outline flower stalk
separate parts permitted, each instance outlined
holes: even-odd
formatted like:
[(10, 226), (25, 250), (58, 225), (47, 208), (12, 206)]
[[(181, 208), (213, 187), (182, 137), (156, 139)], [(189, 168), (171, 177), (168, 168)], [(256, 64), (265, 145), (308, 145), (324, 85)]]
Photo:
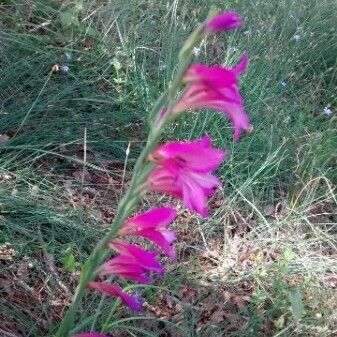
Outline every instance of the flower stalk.
[[(147, 162), (147, 158), (151, 152), (159, 142), (163, 129), (165, 123), (169, 114), (161, 119), (159, 126), (151, 127), (146, 144), (136, 162), (133, 172), (133, 177), (129, 188), (119, 204), (116, 217), (114, 220), (108, 233), (99, 241), (94, 250), (82, 268), (80, 276), (80, 280), (70, 305), (55, 335), (57, 337), (68, 337), (70, 332), (73, 327), (76, 312), (84, 295), (89, 282), (93, 280), (98, 274), (97, 269), (111, 253), (107, 246), (109, 242), (117, 236), (123, 223), (131, 213), (140, 199), (141, 195), (139, 191), (149, 175), (151, 170), (152, 164)], [(189, 54), (185, 52), (171, 86), (158, 100), (151, 111), (149, 116), (155, 116), (167, 100), (169, 106), (170, 111), (175, 103), (175, 98), (182, 84), (182, 79), (185, 72), (192, 59), (192, 47)], [(194, 39), (194, 43), (198, 43), (198, 39)]]
[(151, 132), (147, 143), (135, 165), (133, 178), (130, 186), (127, 192), (120, 202), (115, 220), (114, 220), (110, 230), (98, 243), (94, 250), (85, 263), (82, 269), (79, 283), (76, 289), (71, 303), (67, 311), (55, 336), (58, 337), (68, 337), (73, 325), (75, 313), (82, 299), (89, 282), (97, 276), (97, 269), (111, 253), (107, 248), (107, 243), (116, 237), (124, 221), (128, 217), (139, 200), (141, 196), (137, 192), (137, 187), (141, 185), (146, 179), (149, 172), (147, 172), (147, 175), (142, 174), (142, 168), (147, 156), (155, 146), (159, 140), (161, 134), (160, 129), (157, 129), (155, 133)]
[[(120, 239), (125, 237), (134, 236), (145, 238), (161, 248), (169, 258), (174, 258), (174, 252), (171, 245), (176, 238), (174, 233), (166, 228), (175, 218), (177, 213), (174, 207), (158, 207), (129, 218), (146, 190), (168, 194), (181, 199), (186, 207), (202, 216), (208, 216), (207, 201), (221, 183), (213, 174), (227, 155), (226, 151), (215, 149), (209, 136), (195, 141), (171, 142), (158, 146), (165, 125), (177, 117), (181, 112), (189, 109), (212, 108), (227, 114), (235, 129), (234, 138), (239, 139), (241, 129), (245, 130), (249, 129), (249, 120), (243, 109), (243, 104), (238, 87), (238, 76), (244, 72), (248, 64), (248, 58), (232, 69), (217, 67), (208, 67), (201, 65), (190, 66), (193, 54), (193, 48), (207, 35), (239, 27), (241, 23), (239, 16), (233, 12), (226, 12), (208, 20), (190, 35), (180, 52), (178, 68), (171, 85), (156, 102), (150, 113), (151, 128), (145, 146), (137, 160), (133, 170), (133, 175), (130, 186), (119, 203), (116, 216), (110, 229), (98, 243), (82, 268), (80, 279), (71, 303), (54, 337), (69, 337), (70, 332), (74, 330), (75, 316), (88, 287), (102, 293), (107, 296), (118, 297), (132, 310), (140, 310), (141, 304), (136, 298), (124, 292), (120, 285), (93, 280), (99, 275), (111, 275), (141, 283), (151, 282), (149, 272), (164, 273), (164, 269), (157, 260), (158, 250), (148, 251), (136, 245)], [(72, 335), (79, 337), (106, 337), (95, 332)], [(105, 261), (112, 256), (112, 249), (120, 255)], [(97, 314), (91, 328), (96, 322)], [(103, 302), (101, 301), (98, 312)]]

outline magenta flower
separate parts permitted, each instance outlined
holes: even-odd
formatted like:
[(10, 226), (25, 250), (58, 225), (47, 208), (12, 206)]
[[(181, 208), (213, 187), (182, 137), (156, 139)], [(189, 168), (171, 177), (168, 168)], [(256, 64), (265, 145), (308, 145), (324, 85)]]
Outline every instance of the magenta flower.
[(211, 34), (228, 30), (239, 28), (242, 24), (241, 20), (238, 14), (234, 12), (230, 11), (228, 12), (220, 13), (204, 23), (203, 30), (204, 34)]
[(217, 169), (226, 156), (226, 152), (213, 148), (211, 139), (208, 135), (197, 141), (177, 142), (169, 142), (157, 148), (150, 156), (150, 160), (158, 165), (151, 173), (148, 179), (148, 189), (165, 193), (182, 199), (187, 208), (198, 213), (202, 216), (208, 216), (207, 203), (207, 198), (213, 195), (215, 189), (221, 184), (219, 179), (210, 173)]
[(119, 253), (123, 256), (126, 256), (132, 259), (137, 264), (141, 267), (148, 271), (152, 271), (163, 274), (164, 273), (164, 269), (162, 266), (155, 258), (159, 253), (152, 251), (149, 252), (134, 244), (132, 244), (119, 240), (115, 239), (108, 244), (109, 248), (113, 249)]
[(110, 275), (119, 276), (129, 280), (144, 284), (147, 284), (151, 282), (151, 278), (148, 275), (149, 269), (139, 264), (133, 257), (122, 255), (120, 255), (109, 260), (103, 264), (100, 268), (100, 275)]
[(110, 335), (101, 335), (100, 333), (94, 332), (88, 332), (84, 333), (81, 333), (73, 335), (71, 336), (74, 337), (113, 337)]
[(167, 230), (168, 225), (173, 222), (177, 215), (176, 210), (172, 207), (160, 207), (158, 208), (154, 208), (149, 211), (139, 214), (127, 220), (123, 225), (119, 233), (121, 237), (122, 236), (137, 236), (145, 238), (156, 244), (161, 247), (168, 256), (172, 258), (174, 257), (174, 252), (170, 244), (175, 240), (175, 235), (173, 231)]
[(229, 119), (233, 125), (234, 129), (234, 140), (239, 139), (242, 130), (250, 130), (250, 125), (248, 116), (244, 110), (243, 100), (240, 94), (238, 86), (239, 76), (248, 68), (248, 55), (244, 54), (236, 67), (232, 68), (210, 67), (200, 64), (196, 64), (189, 67), (185, 74), (183, 79), (187, 86), (181, 98), (173, 108), (173, 113), (177, 113), (189, 109), (213, 109), (224, 113)]
[(136, 311), (140, 311), (142, 306), (136, 298), (124, 292), (117, 284), (113, 284), (101, 282), (89, 282), (89, 288), (94, 289), (108, 296), (120, 298), (124, 304), (128, 306), (131, 310)]
[[(164, 273), (164, 267), (155, 259), (159, 252), (151, 251), (147, 251), (137, 245), (117, 239), (114, 239), (108, 243), (109, 248), (113, 249), (120, 254), (104, 263), (99, 269), (100, 275), (111, 275), (118, 276), (141, 283), (150, 283), (151, 279), (149, 275), (151, 272)], [(161, 246), (166, 251), (169, 256), (174, 256), (170, 244), (175, 238), (174, 233), (165, 229), (175, 218), (177, 214), (173, 207), (163, 207), (161, 208), (155, 208), (149, 211), (135, 216), (127, 220), (123, 225), (119, 233), (121, 237), (126, 236), (139, 236), (144, 237)], [(121, 298), (122, 301), (133, 310), (139, 311), (142, 307), (135, 298), (123, 292), (119, 286), (101, 282), (90, 282), (89, 287), (97, 290), (107, 295)]]

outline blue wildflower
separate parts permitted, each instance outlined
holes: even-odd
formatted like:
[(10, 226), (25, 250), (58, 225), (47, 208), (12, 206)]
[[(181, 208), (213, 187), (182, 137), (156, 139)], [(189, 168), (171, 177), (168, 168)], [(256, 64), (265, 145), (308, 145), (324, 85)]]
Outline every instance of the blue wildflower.
[(70, 71), (70, 70), (69, 66), (65, 65), (61, 65), (60, 67), (60, 71), (64, 74), (67, 75)]

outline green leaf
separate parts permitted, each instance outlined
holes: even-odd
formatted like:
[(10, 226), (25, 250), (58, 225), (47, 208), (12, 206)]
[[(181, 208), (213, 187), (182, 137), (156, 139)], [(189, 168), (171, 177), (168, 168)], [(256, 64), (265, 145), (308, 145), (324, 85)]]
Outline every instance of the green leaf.
[(69, 247), (64, 252), (60, 260), (64, 269), (68, 271), (73, 271), (80, 265), (76, 260), (74, 254), (72, 253), (72, 249), (73, 248)]

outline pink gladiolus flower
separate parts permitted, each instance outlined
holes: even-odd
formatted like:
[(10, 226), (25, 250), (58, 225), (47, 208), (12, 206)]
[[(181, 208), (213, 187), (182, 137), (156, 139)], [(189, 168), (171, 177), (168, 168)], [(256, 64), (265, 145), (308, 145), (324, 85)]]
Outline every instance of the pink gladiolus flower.
[(242, 24), (241, 20), (238, 14), (234, 12), (230, 11), (231, 12), (225, 12), (215, 16), (209, 20), (205, 22), (203, 29), (204, 34), (211, 34), (228, 30), (239, 28)]
[(81, 333), (73, 335), (71, 336), (74, 337), (113, 337), (110, 335), (111, 336), (107, 335), (102, 335), (96, 332), (87, 332), (85, 333)]
[(208, 216), (208, 211), (206, 205), (208, 197), (212, 195), (215, 189), (221, 184), (218, 178), (211, 174), (220, 164), (224, 160), (226, 152), (213, 148), (210, 136), (206, 136), (201, 139), (196, 141), (178, 142), (169, 142), (157, 148), (150, 156), (150, 160), (158, 165), (151, 173), (148, 180), (148, 189), (163, 192), (182, 199), (187, 208), (196, 212), (203, 216)]
[(239, 139), (242, 130), (250, 130), (250, 125), (248, 116), (244, 110), (243, 100), (239, 92), (238, 86), (239, 76), (248, 68), (248, 57), (245, 53), (236, 67), (232, 68), (210, 67), (200, 64), (196, 64), (189, 67), (185, 74), (183, 79), (187, 86), (179, 102), (173, 108), (173, 113), (177, 113), (189, 109), (213, 109), (223, 112), (230, 120), (234, 128), (234, 140)]
[(123, 225), (119, 233), (121, 237), (122, 236), (136, 236), (143, 237), (151, 241), (161, 247), (164, 251), (169, 257), (174, 258), (174, 253), (171, 247), (171, 243), (175, 240), (175, 235), (173, 231), (167, 230), (168, 225), (173, 222), (177, 215), (176, 210), (172, 207), (161, 207), (159, 208), (154, 208), (149, 211), (139, 214), (127, 220)]
[(150, 269), (146, 268), (139, 264), (137, 260), (132, 257), (124, 255), (120, 255), (109, 260), (103, 264), (100, 268), (100, 275), (111, 275), (118, 276), (140, 283), (147, 284), (151, 282), (151, 278), (147, 275)]
[(149, 252), (134, 244), (132, 244), (119, 240), (115, 239), (108, 244), (109, 248), (113, 249), (122, 255), (126, 256), (133, 259), (135, 263), (136, 263), (143, 268), (147, 270), (152, 271), (163, 274), (164, 273), (164, 269), (162, 266), (155, 258), (157, 256), (157, 252)]
[(136, 311), (140, 311), (141, 309), (141, 305), (138, 300), (134, 297), (129, 295), (122, 290), (118, 285), (101, 282), (89, 282), (89, 288), (97, 290), (104, 294), (108, 296), (117, 297), (121, 299), (124, 304), (128, 306), (131, 310)]

